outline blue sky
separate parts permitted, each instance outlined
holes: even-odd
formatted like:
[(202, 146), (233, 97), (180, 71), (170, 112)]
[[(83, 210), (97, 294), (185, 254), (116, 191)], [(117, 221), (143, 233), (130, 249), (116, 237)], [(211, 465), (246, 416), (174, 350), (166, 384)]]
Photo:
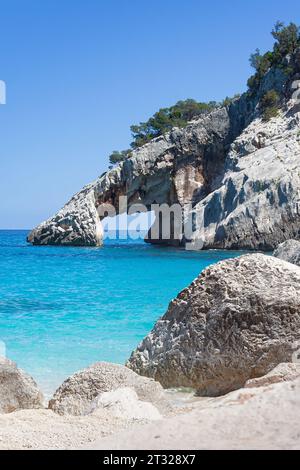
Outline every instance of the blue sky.
[(214, 0), (208, 1), (187, 0), (0, 0), (0, 79), (7, 83), (7, 104), (0, 106), (0, 228), (30, 228), (58, 210), (74, 192), (107, 169), (109, 153), (113, 150), (127, 148), (131, 139), (129, 125), (146, 119), (161, 107), (173, 105), (178, 99), (219, 100), (245, 90), (247, 79), (251, 72), (247, 57), (257, 47), (266, 50), (272, 46), (271, 29), (276, 20), (300, 22), (300, 6), (297, 0)]

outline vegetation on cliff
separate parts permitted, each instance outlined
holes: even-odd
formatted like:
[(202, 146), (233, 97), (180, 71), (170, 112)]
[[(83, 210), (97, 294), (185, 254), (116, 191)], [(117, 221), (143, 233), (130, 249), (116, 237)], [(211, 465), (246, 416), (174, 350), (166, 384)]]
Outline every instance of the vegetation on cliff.
[(188, 100), (178, 102), (169, 108), (162, 108), (157, 112), (145, 123), (142, 122), (138, 125), (131, 126), (131, 130), (133, 138), (133, 142), (131, 144), (132, 148), (137, 148), (147, 143), (154, 138), (164, 134), (169, 131), (174, 127), (185, 127), (189, 121), (203, 114), (211, 111), (217, 106), (217, 102), (204, 103), (196, 101), (192, 99), (186, 99)]
[[(131, 156), (131, 151), (149, 142), (154, 138), (163, 135), (174, 127), (184, 127), (192, 120), (221, 106), (230, 106), (233, 100), (237, 99), (240, 95), (236, 95), (232, 98), (226, 98), (222, 103), (214, 102), (205, 103), (190, 99), (179, 101), (173, 106), (166, 108), (162, 108), (145, 122), (141, 122), (137, 125), (131, 125), (131, 129), (133, 140), (131, 143), (131, 148), (123, 151), (113, 151), (109, 158), (109, 160), (112, 165), (120, 162)], [(287, 80), (294, 71), (286, 56), (293, 54), (300, 45), (300, 29), (294, 22), (286, 26), (282, 22), (278, 21), (275, 25), (271, 33), (275, 40), (273, 50), (262, 54), (258, 48), (250, 57), (250, 64), (255, 70), (255, 74), (248, 79), (248, 94), (251, 98), (256, 96), (260, 87), (263, 78), (268, 71), (273, 67), (282, 69), (287, 74)], [(259, 106), (263, 119), (267, 120), (277, 116), (280, 102), (280, 97), (275, 90), (270, 90), (260, 99)]]
[[(146, 121), (136, 125), (132, 125), (130, 129), (131, 129), (133, 140), (130, 147), (133, 149), (140, 147), (149, 142), (154, 138), (164, 134), (175, 127), (181, 128), (186, 126), (189, 121), (211, 111), (219, 105), (218, 103), (214, 102), (205, 103), (196, 101), (192, 99), (188, 99), (183, 101), (178, 101), (175, 105), (168, 108), (162, 108)], [(131, 156), (131, 149), (120, 151), (113, 151), (109, 158), (111, 164), (118, 163)]]
[[(250, 63), (256, 72), (248, 80), (248, 93), (252, 96), (256, 95), (260, 87), (262, 80), (265, 75), (272, 67), (280, 69), (287, 75), (287, 81), (294, 72), (293, 67), (288, 57), (295, 53), (296, 49), (300, 47), (300, 28), (294, 22), (286, 26), (282, 22), (278, 21), (275, 25), (271, 33), (275, 41), (272, 51), (267, 51), (263, 56), (258, 48), (250, 57)], [(267, 121), (278, 115), (279, 109), (280, 97), (276, 90), (270, 90), (260, 99), (259, 106), (264, 120)]]
[(268, 121), (272, 118), (277, 116), (279, 111), (278, 106), (280, 101), (280, 97), (278, 93), (273, 89), (271, 90), (270, 90), (264, 94), (260, 101), (260, 109), (262, 113), (262, 116), (264, 121)]
[(287, 27), (283, 23), (278, 21), (275, 25), (271, 33), (275, 41), (273, 48), (273, 51), (268, 51), (264, 54), (262, 56), (258, 48), (250, 57), (250, 64), (257, 72), (248, 79), (248, 87), (250, 91), (255, 93), (258, 89), (265, 74), (272, 66), (283, 68), (288, 75), (293, 71), (286, 63), (286, 58), (288, 54), (293, 54), (298, 47), (300, 47), (300, 29), (296, 24), (290, 23)]

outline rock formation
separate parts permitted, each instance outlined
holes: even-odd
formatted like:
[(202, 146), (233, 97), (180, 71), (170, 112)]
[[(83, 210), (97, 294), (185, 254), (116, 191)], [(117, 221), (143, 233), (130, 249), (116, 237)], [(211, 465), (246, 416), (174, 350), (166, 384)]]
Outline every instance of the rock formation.
[(186, 399), (179, 404), (176, 398), (179, 392), (168, 393), (164, 396), (171, 400), (172, 413), (162, 417), (151, 403), (140, 400), (133, 388), (119, 388), (109, 392), (103, 392), (96, 399), (90, 413), (84, 416), (60, 415), (49, 409), (29, 409), (8, 413), (0, 413), (0, 426), (1, 432), (0, 449), (74, 449), (150, 449), (238, 449), (299, 449), (300, 417), (300, 389), (299, 364), (281, 364), (265, 376), (247, 383), (246, 387), (217, 398)]
[(5, 358), (0, 357), (0, 413), (10, 413), (17, 410), (25, 409), (42, 408), (43, 406), (43, 397), (36, 384), (30, 376), (20, 369), (18, 369), (15, 363)]
[(280, 243), (287, 239), (297, 237), (300, 229), (300, 201), (299, 197), (300, 183), (300, 174), (297, 169), (300, 156), (300, 136), (299, 132), (300, 118), (300, 113), (293, 113), (294, 102), (290, 101), (282, 111), (280, 115), (269, 122), (264, 122), (258, 118), (253, 121), (234, 142), (231, 147), (225, 163), (225, 174), (220, 186), (195, 206), (194, 210), (199, 219), (199, 228), (192, 237), (196, 240), (203, 240), (204, 247), (226, 249), (255, 249), (271, 251)]
[(28, 241), (34, 244), (45, 245), (57, 245), (90, 246), (96, 246), (102, 244), (103, 232), (101, 223), (97, 211), (93, 184), (87, 186), (73, 197), (53, 218), (49, 219), (41, 224), (29, 234)]
[(101, 398), (101, 394), (114, 391), (120, 388), (130, 388), (134, 390), (141, 401), (145, 402), (149, 402), (156, 406), (159, 410), (165, 410), (167, 406), (162, 387), (159, 383), (144, 377), (141, 377), (126, 367), (116, 364), (99, 362), (75, 374), (67, 379), (58, 389), (49, 403), (49, 408), (60, 414), (82, 415), (89, 414), (96, 407), (95, 403)]
[[(300, 50), (287, 57), (285, 66), (293, 71), (293, 75), (287, 75), (282, 68), (271, 67), (264, 77), (255, 93), (246, 93), (226, 107), (220, 107), (194, 121), (184, 128), (175, 128), (170, 132), (133, 151), (132, 156), (100, 177), (77, 194), (53, 217), (40, 225), (29, 234), (28, 241), (34, 244), (49, 244), (97, 246), (102, 243), (101, 213), (100, 218), (97, 209), (111, 203), (118, 213), (128, 209), (135, 203), (142, 203), (149, 209), (152, 204), (191, 204), (189, 214), (196, 222), (194, 233), (178, 237), (174, 236), (172, 221), (167, 221), (171, 227), (171, 235), (162, 241), (160, 230), (157, 237), (149, 236), (151, 243), (184, 244), (189, 240), (194, 248), (251, 249), (272, 250), (285, 240), (298, 237), (300, 231), (299, 202), (300, 178), (298, 168), (300, 153), (300, 105), (294, 98), (294, 85), (300, 76)], [(267, 122), (263, 120), (260, 113), (260, 99), (270, 90), (276, 91), (280, 97), (280, 114)], [(122, 195), (128, 197), (128, 207), (120, 207), (119, 199)]]
[(189, 287), (185, 289), (170, 304), (168, 311), (156, 324), (151, 332), (132, 354), (127, 366), (142, 375), (155, 378), (165, 387), (183, 386), (195, 388), (201, 396), (217, 396), (243, 386), (248, 379), (266, 374), (281, 362), (291, 362), (295, 348), (299, 350), (300, 330), (300, 268), (281, 260), (261, 254), (252, 254), (221, 262), (206, 269)]
[(273, 255), (278, 258), (300, 266), (300, 242), (296, 240), (287, 240), (287, 241), (280, 244), (274, 252)]
[(34, 244), (93, 245), (100, 245), (102, 241), (100, 220), (96, 208), (103, 204), (112, 204), (118, 213), (125, 210), (119, 206), (119, 196), (128, 196), (128, 207), (140, 202), (150, 209), (151, 204), (171, 204), (178, 203), (182, 205), (190, 202), (194, 203), (211, 191), (214, 178), (222, 174), (226, 152), (232, 139), (229, 112), (224, 108), (220, 108), (192, 123), (184, 129), (174, 129), (170, 133), (155, 139), (148, 144), (133, 151), (131, 157), (90, 184), (72, 198), (59, 213), (32, 231), (27, 240)]

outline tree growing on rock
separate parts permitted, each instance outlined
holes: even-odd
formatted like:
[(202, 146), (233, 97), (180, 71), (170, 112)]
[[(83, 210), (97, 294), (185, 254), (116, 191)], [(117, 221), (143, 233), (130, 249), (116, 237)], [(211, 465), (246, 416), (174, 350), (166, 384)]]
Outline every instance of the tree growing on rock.
[(130, 157), (131, 153), (131, 150), (117, 151), (115, 149), (109, 157), (109, 161), (111, 165), (113, 165), (121, 162)]
[(138, 125), (131, 126), (131, 130), (133, 138), (131, 145), (132, 148), (137, 148), (149, 142), (154, 138), (164, 134), (175, 127), (185, 127), (189, 121), (209, 112), (219, 105), (215, 102), (204, 103), (202, 102), (198, 102), (192, 99), (188, 99), (183, 101), (178, 101), (175, 105), (168, 108), (162, 108), (157, 112), (146, 122), (142, 122)]
[[(186, 126), (188, 122), (204, 114), (208, 113), (219, 106), (219, 103), (212, 101), (207, 103), (201, 102), (191, 99), (179, 101), (176, 104), (168, 108), (162, 108), (146, 121), (130, 127), (133, 139), (131, 143), (131, 148), (135, 149), (140, 147), (151, 141), (152, 139), (169, 132), (172, 128), (177, 127), (181, 128)], [(109, 161), (112, 166), (123, 161), (131, 156), (131, 149), (127, 150), (119, 151), (114, 150), (109, 157)]]
[[(259, 88), (262, 78), (272, 66), (284, 68), (284, 60), (287, 55), (294, 53), (297, 48), (300, 47), (300, 29), (294, 22), (286, 26), (283, 22), (278, 21), (275, 25), (271, 33), (275, 41), (272, 51), (267, 51), (263, 56), (258, 48), (250, 57), (250, 64), (255, 70), (255, 74), (249, 78), (247, 83), (250, 93), (256, 93)], [(287, 68), (287, 70), (290, 74), (293, 71)]]
[(260, 108), (262, 112), (264, 121), (268, 121), (272, 118), (277, 116), (279, 111), (278, 104), (279, 106), (280, 99), (279, 94), (273, 89), (271, 90), (270, 90), (261, 98), (260, 103)]
[(294, 53), (296, 49), (300, 46), (300, 28), (296, 24), (291, 22), (288, 26), (285, 26), (283, 22), (278, 21), (275, 25), (272, 31), (272, 35), (276, 41), (274, 45), (273, 53), (275, 62), (280, 60), (287, 55)]

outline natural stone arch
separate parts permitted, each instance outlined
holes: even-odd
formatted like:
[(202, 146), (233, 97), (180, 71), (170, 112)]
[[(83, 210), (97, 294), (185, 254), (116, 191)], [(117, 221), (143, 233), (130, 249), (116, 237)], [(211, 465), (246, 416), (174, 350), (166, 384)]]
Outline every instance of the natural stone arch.
[[(141, 203), (150, 209), (153, 204), (181, 205), (190, 204), (194, 205), (211, 191), (215, 180), (222, 175), (226, 153), (229, 144), (232, 137), (229, 113), (226, 108), (220, 108), (196, 121), (191, 122), (185, 129), (173, 129), (169, 134), (157, 138), (140, 148), (133, 151), (131, 157), (103, 175), (74, 196), (56, 215), (40, 225), (29, 234), (28, 241), (34, 244), (73, 245), (96, 246), (102, 244), (103, 232), (97, 210), (101, 204), (110, 204), (114, 206), (117, 214), (125, 210), (119, 207), (120, 196), (126, 196), (128, 201), (128, 209), (134, 204)], [(158, 240), (159, 243), (173, 244), (175, 240)], [(174, 231), (174, 227), (170, 227), (170, 232)]]

